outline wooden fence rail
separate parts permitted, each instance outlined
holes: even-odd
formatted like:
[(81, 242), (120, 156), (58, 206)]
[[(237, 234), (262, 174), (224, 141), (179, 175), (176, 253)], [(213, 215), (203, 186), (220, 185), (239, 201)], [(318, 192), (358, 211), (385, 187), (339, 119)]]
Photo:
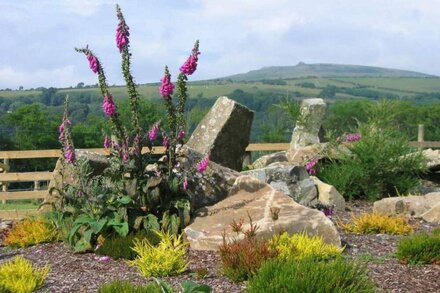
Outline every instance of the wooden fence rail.
[[(53, 179), (52, 171), (42, 172), (9, 172), (9, 160), (14, 159), (56, 158), (58, 158), (61, 154), (60, 150), (25, 150), (23, 151), (0, 151), (0, 158), (4, 161), (0, 164), (0, 168), (3, 172), (0, 175), (0, 180), (2, 187), (0, 194), (0, 199), (4, 204), (6, 200), (39, 199), (44, 198), (47, 194), (48, 190), (40, 190), (40, 181), (49, 181)], [(260, 143), (258, 144), (249, 144), (246, 150), (248, 157), (252, 152), (263, 151), (281, 151), (289, 149), (289, 143)], [(36, 213), (35, 209), (31, 210), (0, 210), (0, 219), (14, 219)], [(440, 141), (424, 141), (422, 136), (419, 135), (418, 141), (410, 142), (410, 146), (421, 149), (426, 148), (440, 148)], [(26, 191), (14, 191), (8, 190), (8, 182), (34, 182), (34, 190)], [(103, 149), (84, 149), (106, 155), (109, 155), (109, 150)], [(163, 147), (154, 147), (153, 152), (157, 154), (163, 154), (165, 150)], [(149, 152), (149, 148), (143, 148), (143, 153)]]

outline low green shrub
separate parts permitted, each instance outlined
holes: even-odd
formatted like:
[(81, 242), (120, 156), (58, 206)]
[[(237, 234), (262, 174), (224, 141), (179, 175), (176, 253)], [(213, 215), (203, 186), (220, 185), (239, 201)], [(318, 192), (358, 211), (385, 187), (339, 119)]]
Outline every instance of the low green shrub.
[(398, 235), (411, 233), (413, 231), (413, 227), (409, 224), (407, 219), (397, 216), (391, 216), (383, 215), (375, 213), (365, 213), (358, 216), (352, 215), (352, 220), (346, 224), (339, 222), (337, 225), (349, 232), (363, 234), (396, 234)]
[(9, 293), (29, 293), (43, 286), (46, 277), (50, 270), (50, 268), (46, 267), (38, 269), (33, 267), (32, 263), (21, 256), (14, 257), (15, 258), (4, 263), (0, 266), (0, 292)]
[(291, 292), (312, 293), (320, 292), (321, 293), (346, 293), (375, 292), (374, 285), (367, 275), (364, 267), (360, 265), (350, 263), (342, 258), (338, 258), (329, 262), (319, 261), (315, 261), (311, 259), (304, 259), (299, 261), (274, 259), (265, 263), (254, 277), (249, 280), (247, 292), (252, 293), (259, 293), (263, 292), (268, 293)]
[(186, 259), (186, 255), (188, 248), (188, 243), (184, 242), (181, 235), (179, 237), (168, 232), (160, 232), (156, 232), (160, 239), (159, 244), (155, 246), (145, 239), (141, 240), (135, 238), (133, 242), (134, 244), (133, 251), (138, 255), (134, 260), (128, 261), (129, 264), (138, 268), (141, 274), (146, 277), (156, 276), (155, 277), (169, 276), (181, 273), (187, 269), (188, 263)]
[(137, 255), (133, 248), (135, 239), (141, 240), (145, 239), (154, 246), (155, 246), (161, 241), (156, 234), (152, 232), (140, 232), (135, 234), (131, 232), (128, 236), (123, 237), (119, 235), (114, 235), (108, 238), (104, 239), (103, 244), (99, 245), (95, 252), (96, 254), (109, 256), (115, 259), (121, 259), (133, 260)]
[(99, 287), (97, 292), (100, 293), (162, 293), (161, 288), (157, 283), (152, 283), (145, 285), (136, 285), (128, 281), (119, 280), (106, 284)]
[[(421, 152), (417, 152), (409, 147), (407, 137), (399, 131), (393, 118), (396, 114), (393, 110), (396, 106), (394, 102), (387, 101), (378, 103), (370, 109), (367, 122), (360, 125), (356, 131), (362, 135), (359, 141), (347, 142), (342, 150), (337, 154), (337, 160), (333, 160), (329, 163), (321, 162), (317, 164), (317, 175), (321, 180), (334, 186), (347, 198), (365, 198), (373, 200), (387, 196), (392, 196), (400, 194), (406, 194), (420, 183), (420, 175), (425, 169), (424, 157)], [(335, 158), (334, 152), (331, 157)], [(345, 151), (348, 147), (349, 152)]]
[(285, 231), (283, 234), (274, 236), (269, 242), (269, 246), (278, 253), (278, 258), (284, 260), (300, 260), (306, 258), (311, 258), (317, 260), (325, 260), (337, 257), (341, 255), (343, 248), (338, 247), (324, 242), (322, 236), (309, 236), (305, 233), (299, 234), (295, 234), (291, 236)]
[(402, 239), (398, 243), (396, 255), (398, 259), (402, 262), (410, 264), (440, 264), (440, 227), (434, 230), (432, 235), (425, 233), (420, 233), (409, 236)]

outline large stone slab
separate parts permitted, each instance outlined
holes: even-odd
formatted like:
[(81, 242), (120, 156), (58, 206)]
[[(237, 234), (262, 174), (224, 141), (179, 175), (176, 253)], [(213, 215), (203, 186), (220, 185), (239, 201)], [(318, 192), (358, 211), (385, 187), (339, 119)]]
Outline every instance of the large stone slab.
[[(187, 192), (191, 202), (191, 209), (197, 209), (208, 205), (212, 205), (227, 197), (231, 188), (235, 182), (240, 173), (236, 171), (220, 165), (214, 162), (210, 161), (206, 170), (201, 174), (197, 172), (188, 172), (188, 182), (189, 184)], [(185, 145), (179, 150), (177, 158), (181, 165), (181, 169), (189, 171), (190, 170), (194, 170), (197, 163), (201, 161), (204, 156), (200, 153), (192, 149), (186, 145)]]
[(440, 203), (440, 192), (432, 192), (422, 196), (395, 197), (386, 198), (375, 202), (373, 206), (373, 211), (381, 214), (390, 215), (404, 215), (419, 218), (428, 211), (439, 203)]
[(440, 202), (420, 216), (422, 217), (421, 218), (427, 222), (433, 223), (440, 224)]
[[(191, 224), (184, 231), (192, 249), (201, 250), (217, 250), (222, 241), (223, 233), (228, 241), (237, 236), (231, 229), (230, 224), (234, 218), (237, 222), (241, 219), (245, 220), (244, 229), (249, 228), (248, 215), (252, 218), (253, 223), (258, 225), (257, 237), (267, 238), (281, 231), (285, 231), (291, 234), (305, 232), (311, 235), (321, 235), (325, 242), (340, 246), (341, 242), (340, 237), (332, 221), (325, 216), (322, 212), (302, 206), (283, 193), (276, 190), (269, 185), (255, 178), (248, 176), (239, 176), (236, 181), (228, 197), (213, 206), (204, 208), (199, 211)], [(274, 220), (270, 211), (275, 208), (280, 208), (278, 219)]]
[(253, 112), (246, 107), (226, 97), (220, 97), (199, 124), (186, 144), (193, 149), (203, 154), (210, 152), (211, 156), (211, 160), (223, 166), (236, 170), (241, 170), (246, 148), (250, 140), (250, 133), (253, 117)]
[(258, 169), (266, 167), (271, 164), (277, 162), (286, 162), (288, 161), (287, 156), (287, 152), (285, 151), (282, 151), (278, 152), (266, 155), (263, 156), (254, 161), (251, 166), (251, 169)]
[(311, 99), (304, 99), (301, 106), (301, 118), (297, 122), (292, 134), (290, 149), (292, 150), (296, 150), (302, 147), (317, 144), (321, 142), (319, 135), (326, 108), (326, 105), (323, 99), (317, 98), (313, 98)]
[(309, 178), (309, 175), (303, 166), (294, 165), (286, 162), (275, 162), (264, 168), (240, 172), (244, 175), (248, 175), (258, 179), (263, 182), (270, 184), (273, 188), (286, 194), (293, 198), (297, 202), (305, 206), (310, 206), (314, 204), (317, 198), (318, 194), (313, 180)]
[(339, 211), (344, 211), (345, 209), (345, 200), (343, 196), (338, 192), (334, 186), (328, 184), (323, 182), (316, 177), (315, 176), (311, 176), (311, 178), (314, 182), (317, 188), (318, 192), (318, 201), (323, 204), (328, 206), (332, 206), (334, 210)]
[(440, 150), (437, 150), (427, 149), (423, 151), (423, 155), (426, 157), (427, 161), (427, 167), (429, 171), (433, 172), (440, 171)]

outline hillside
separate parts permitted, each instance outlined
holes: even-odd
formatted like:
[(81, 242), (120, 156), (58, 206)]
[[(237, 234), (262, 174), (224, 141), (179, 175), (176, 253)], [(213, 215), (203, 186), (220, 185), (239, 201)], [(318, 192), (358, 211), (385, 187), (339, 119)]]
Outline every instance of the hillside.
[(249, 71), (248, 73), (238, 74), (221, 78), (224, 79), (230, 79), (236, 81), (254, 81), (274, 79), (286, 79), (311, 76), (322, 77), (433, 77), (435, 76), (422, 73), (404, 70), (368, 66), (335, 64), (326, 64), (322, 63), (314, 64), (306, 64), (302, 62), (295, 66), (279, 66), (265, 67), (261, 69)]

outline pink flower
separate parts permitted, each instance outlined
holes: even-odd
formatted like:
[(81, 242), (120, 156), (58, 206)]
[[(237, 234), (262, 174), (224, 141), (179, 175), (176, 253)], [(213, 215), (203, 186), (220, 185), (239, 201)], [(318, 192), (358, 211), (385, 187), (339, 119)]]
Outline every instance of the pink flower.
[(123, 162), (128, 162), (129, 158), (128, 152), (127, 150), (127, 146), (126, 144), (122, 144), (122, 148), (121, 146), (122, 152), (122, 158)]
[(111, 96), (110, 95), (106, 95), (104, 98), (103, 107), (104, 113), (105, 113), (107, 117), (112, 117), (116, 112), (116, 106), (113, 101)]
[(158, 132), (160, 127), (160, 123), (155, 123), (151, 129), (150, 128), (149, 135), (149, 139), (152, 143), (155, 139), (156, 140)]
[(108, 149), (110, 146), (110, 140), (108, 136), (106, 135), (104, 139), (103, 145), (105, 149)]
[(129, 41), (128, 37), (129, 35), (129, 31), (128, 33), (129, 28), (125, 23), (125, 22), (120, 21), (117, 28), (116, 33), (116, 44), (120, 52), (122, 52), (124, 48), (128, 45)]
[(197, 41), (193, 49), (192, 53), (185, 62), (180, 68), (180, 71), (186, 75), (190, 75), (194, 73), (195, 72), (197, 68), (198, 56), (200, 53), (198, 49), (198, 41)]
[(174, 86), (171, 82), (171, 75), (170, 75), (167, 67), (165, 67), (165, 72), (163, 77), (161, 80), (160, 93), (162, 97), (167, 98), (171, 95), (172, 95), (174, 90)]
[(185, 133), (182, 129), (178, 134), (178, 135), (177, 139), (181, 141), (183, 140), (185, 136)]
[(183, 189), (185, 192), (188, 188), (189, 184), (187, 178), (185, 177), (183, 184)]
[(199, 173), (203, 173), (206, 169), (209, 163), (209, 159), (210, 155), (209, 154), (198, 163), (196, 168)]
[(170, 144), (168, 139), (167, 136), (164, 135), (163, 138), (162, 145), (166, 148), (168, 148)]
[(89, 52), (86, 56), (89, 62), (89, 66), (93, 73), (98, 73), (99, 69), (99, 64), (98, 60), (93, 54)]
[(107, 262), (111, 259), (110, 258), (109, 256), (103, 256), (101, 257), (95, 257), (95, 261), (96, 260), (100, 262)]
[(71, 147), (70, 145), (66, 145), (65, 147), (65, 151), (64, 155), (66, 160), (67, 160), (68, 163), (73, 164), (75, 161), (75, 156), (74, 152)]
[(359, 141), (362, 137), (362, 135), (357, 133), (354, 133), (346, 135), (345, 141), (348, 142), (352, 142)]
[(305, 168), (307, 172), (311, 175), (312, 175), (316, 174), (316, 170), (314, 168), (315, 165), (317, 164), (318, 160), (319, 159), (315, 159), (311, 161), (306, 164)]

